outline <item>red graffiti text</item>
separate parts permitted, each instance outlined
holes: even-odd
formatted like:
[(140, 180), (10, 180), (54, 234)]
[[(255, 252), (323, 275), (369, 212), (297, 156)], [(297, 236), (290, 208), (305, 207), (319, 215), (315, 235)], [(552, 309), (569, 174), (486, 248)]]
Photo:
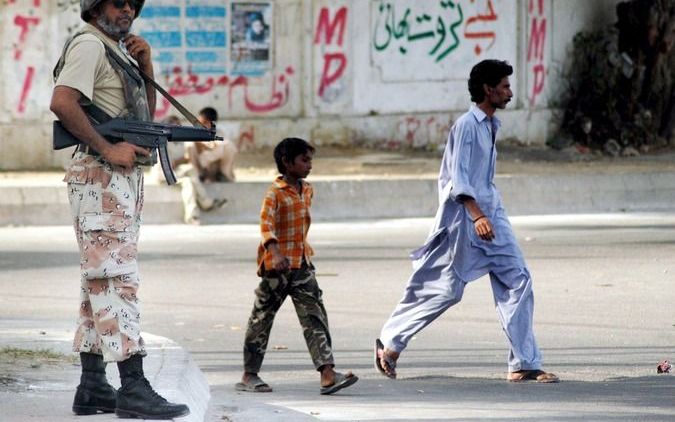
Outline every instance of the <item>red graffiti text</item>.
[[(544, 91), (546, 75), (546, 71), (544, 59), (547, 27), (547, 20), (545, 16), (544, 5), (544, 0), (533, 0), (529, 0), (528, 15), (530, 25), (527, 60), (531, 78), (532, 78), (531, 89), (529, 96), (530, 105), (535, 105), (537, 97)], [(535, 8), (535, 1), (537, 4)]]
[[(328, 46), (336, 46), (339, 51), (327, 52), (323, 53), (323, 67), (320, 80), (318, 92), (318, 97), (323, 98), (327, 88), (336, 83), (343, 75), (347, 66), (347, 59), (345, 54), (342, 50), (347, 20), (347, 7), (342, 7), (331, 17), (329, 8), (323, 7), (319, 13), (314, 40), (314, 44), (322, 46), (324, 48)], [(334, 37), (337, 31), (337, 41), (334, 44)]]
[[(497, 37), (496, 32), (490, 28), (498, 20), (498, 16), (495, 11), (492, 0), (487, 0), (487, 10), (478, 13), (474, 16), (468, 18), (465, 25), (464, 33), (465, 39), (477, 40), (474, 49), (475, 54), (479, 55), (483, 52), (489, 50), (495, 42)], [(481, 45), (481, 41), (486, 41), (482, 47)], [(471, 0), (472, 4), (475, 0)]]
[[(26, 105), (32, 89), (36, 71), (36, 67), (32, 64), (22, 63), (23, 59), (23, 53), (27, 48), (30, 33), (38, 28), (41, 23), (41, 18), (34, 16), (35, 10), (23, 10), (15, 15), (12, 20), (13, 24), (19, 29), (17, 38), (14, 43), (13, 54), (13, 60), (19, 63), (19, 69), (25, 69), (21, 86), (21, 90), (16, 107), (16, 112), (23, 115), (26, 110)], [(33, 0), (32, 3), (33, 8), (37, 8), (41, 7), (41, 0)], [(8, 4), (12, 5), (16, 4), (16, 0), (9, 0)]]
[[(201, 95), (212, 92), (215, 88), (223, 88), (228, 90), (228, 104), (231, 110), (233, 106), (233, 93), (236, 89), (243, 90), (244, 104), (247, 110), (256, 113), (265, 113), (278, 109), (287, 103), (290, 96), (290, 78), (295, 72), (292, 66), (288, 66), (283, 73), (273, 77), (270, 89), (269, 100), (262, 102), (253, 101), (249, 95), (249, 86), (250, 78), (245, 76), (238, 76), (234, 79), (227, 75), (203, 77), (199, 75), (190, 73), (186, 74), (179, 68), (174, 69), (173, 75), (167, 78), (166, 82), (169, 87), (167, 91), (174, 97), (195, 94)], [(164, 98), (162, 104), (155, 113), (156, 118), (166, 117), (170, 107), (169, 101)]]

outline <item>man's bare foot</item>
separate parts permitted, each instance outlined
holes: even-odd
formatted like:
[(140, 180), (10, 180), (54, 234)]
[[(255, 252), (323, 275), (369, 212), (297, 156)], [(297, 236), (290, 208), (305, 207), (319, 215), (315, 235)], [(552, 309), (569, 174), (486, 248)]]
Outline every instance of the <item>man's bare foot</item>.
[(321, 368), (320, 375), (321, 373), (321, 378), (320, 382), (322, 387), (332, 385), (335, 381), (335, 375), (336, 373), (332, 365), (325, 365)]

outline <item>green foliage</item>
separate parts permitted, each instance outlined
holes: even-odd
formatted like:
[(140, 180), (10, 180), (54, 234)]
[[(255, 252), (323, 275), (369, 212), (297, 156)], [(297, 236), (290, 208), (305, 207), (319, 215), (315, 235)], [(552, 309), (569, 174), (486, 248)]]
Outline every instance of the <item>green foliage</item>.
[(573, 41), (573, 48), (566, 78), (567, 85), (562, 101), (564, 111), (561, 129), (565, 136), (573, 138), (575, 142), (593, 149), (602, 149), (611, 154), (617, 154), (630, 148), (635, 151), (666, 145), (665, 138), (671, 135), (675, 70), (673, 66), (672, 31), (675, 18), (672, 5), (653, 0), (635, 0), (618, 4), (619, 20), (614, 26), (590, 32), (577, 33)]

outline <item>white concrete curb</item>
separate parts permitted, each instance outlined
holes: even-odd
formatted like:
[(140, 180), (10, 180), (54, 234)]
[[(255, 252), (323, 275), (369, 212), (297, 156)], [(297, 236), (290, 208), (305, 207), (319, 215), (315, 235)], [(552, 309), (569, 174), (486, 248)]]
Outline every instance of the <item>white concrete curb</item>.
[[(188, 422), (204, 421), (210, 399), (210, 388), (206, 379), (187, 351), (170, 339), (143, 332), (142, 336), (146, 342), (147, 356), (144, 360), (144, 372), (154, 389), (169, 401), (188, 405), (190, 412), (188, 416), (173, 420)], [(18, 393), (12, 396), (15, 407), (34, 409), (30, 420), (61, 421), (77, 421), (83, 419), (71, 413), (70, 408), (80, 372), (79, 365), (68, 365), (65, 370), (60, 369), (58, 374), (53, 374), (36, 379), (29, 393)], [(66, 354), (71, 353), (73, 335), (71, 331), (44, 321), (9, 320), (0, 322), (0, 347), (13, 347), (32, 350), (51, 350)], [(115, 387), (119, 389), (119, 377), (116, 365), (110, 363), (107, 368), (108, 381)], [(120, 421), (114, 414), (100, 414), (95, 417), (97, 422)], [(11, 415), (2, 414), (10, 420), (27, 420), (23, 418), (16, 419)], [(36, 371), (53, 371), (46, 364), (42, 369)], [(36, 377), (34, 373), (26, 378)]]
[[(509, 215), (613, 212), (632, 211), (662, 211), (675, 209), (675, 172), (622, 172), (618, 173), (593, 173), (496, 176), (496, 184), (500, 188)], [(312, 215), (314, 221), (389, 218), (430, 217), (434, 215), (437, 205), (436, 179), (432, 178), (406, 178), (316, 180), (311, 182), (316, 187)], [(0, 186), (0, 225), (71, 225), (64, 185), (58, 186)], [(202, 221), (207, 224), (258, 223), (261, 200), (270, 182), (238, 182), (207, 185), (211, 195), (228, 198), (228, 205), (216, 211), (203, 214)], [(150, 224), (182, 224), (182, 207), (179, 189), (162, 185), (147, 185), (143, 222)]]
[(203, 422), (210, 398), (210, 389), (206, 378), (186, 351), (172, 340), (143, 332), (143, 337), (146, 341), (146, 348), (148, 355), (144, 360), (144, 371), (148, 379), (156, 390), (170, 402), (186, 404), (190, 409), (190, 413), (187, 417), (173, 419), (178, 421), (193, 422)]

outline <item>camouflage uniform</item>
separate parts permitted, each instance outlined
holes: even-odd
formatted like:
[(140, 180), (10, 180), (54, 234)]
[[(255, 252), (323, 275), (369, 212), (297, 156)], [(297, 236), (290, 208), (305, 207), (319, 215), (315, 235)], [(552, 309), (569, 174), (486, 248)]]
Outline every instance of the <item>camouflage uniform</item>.
[(143, 171), (138, 165), (129, 171), (112, 165), (94, 156), (80, 152), (74, 156), (65, 178), (68, 183), (68, 193), (81, 259), (81, 301), (78, 325), (73, 347), (76, 352), (102, 353), (106, 361), (120, 361), (132, 354), (145, 354), (139, 326), (140, 314), (137, 292), (139, 281), (137, 259), (137, 244), (143, 201)]
[(313, 266), (303, 264), (302, 268), (293, 270), (283, 275), (272, 273), (265, 274), (255, 292), (256, 297), (251, 315), (249, 319), (244, 346), (244, 371), (250, 373), (258, 373), (262, 364), (274, 318), (277, 312), (288, 295), (292, 298), (312, 360), (317, 370), (324, 365), (334, 365), (327, 315), (322, 300), (322, 292), (317, 283)]

